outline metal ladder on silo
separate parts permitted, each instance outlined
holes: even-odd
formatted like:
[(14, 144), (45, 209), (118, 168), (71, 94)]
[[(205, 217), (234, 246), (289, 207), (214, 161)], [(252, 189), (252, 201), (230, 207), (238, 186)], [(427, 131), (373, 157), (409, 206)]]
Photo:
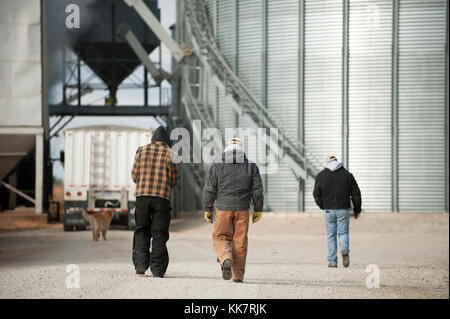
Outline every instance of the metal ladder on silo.
[(298, 178), (302, 178), (305, 181), (316, 176), (320, 161), (314, 155), (310, 153), (302, 143), (297, 141), (293, 142), (284, 131), (282, 123), (263, 105), (253, 96), (240, 79), (233, 71), (221, 54), (216, 42), (209, 19), (206, 12), (206, 3), (201, 0), (186, 0), (184, 3), (186, 20), (185, 20), (188, 33), (191, 37), (194, 52), (201, 61), (203, 65), (209, 67), (214, 75), (216, 85), (225, 94), (230, 97), (229, 101), (234, 110), (239, 114), (247, 116), (250, 121), (257, 127), (264, 127), (268, 128), (273, 127), (278, 128), (279, 138), (277, 142), (281, 155), (288, 163)]
[[(183, 48), (178, 45), (161, 25), (157, 19), (148, 8), (142, 0), (122, 0), (129, 6), (135, 9), (142, 19), (152, 30), (159, 39), (165, 44), (179, 64), (173, 72), (173, 77), (178, 74), (182, 73), (183, 89), (188, 91), (188, 94), (184, 93), (182, 101), (189, 126), (193, 120), (199, 120), (208, 127), (214, 127), (215, 125), (209, 109), (202, 104), (199, 93), (201, 85), (200, 78), (200, 74), (201, 68), (199, 64), (193, 65), (181, 64), (184, 58), (192, 55), (192, 50), (189, 45)], [(162, 71), (157, 69), (147, 55), (144, 49), (130, 29), (126, 25), (122, 25), (118, 32), (120, 36), (124, 37), (130, 46), (154, 78), (159, 78)], [(201, 194), (204, 185), (205, 177), (205, 166), (201, 163), (192, 163), (181, 166), (188, 171), (187, 172), (190, 177), (188, 179), (197, 193)], [(173, 128), (179, 126), (178, 119), (173, 119), (168, 116), (168, 125)], [(165, 78), (170, 82), (172, 80), (169, 74), (165, 74)], [(194, 82), (189, 79), (196, 79)], [(182, 68), (184, 72), (180, 72)]]
[[(187, 98), (182, 100), (186, 117), (185, 121), (180, 125), (180, 123), (176, 123), (168, 116), (168, 123), (171, 128), (181, 126), (185, 127), (186, 123), (190, 126), (192, 132), (192, 120), (200, 120), (204, 126), (206, 124), (209, 127), (214, 127), (214, 122), (209, 113), (205, 111), (198, 99), (194, 97), (191, 88), (197, 84), (189, 83), (186, 79), (183, 83), (183, 88), (188, 90), (190, 94), (183, 94)], [(206, 173), (205, 165), (201, 163), (191, 163), (187, 164), (182, 164), (182, 168), (188, 177), (187, 179), (194, 189), (195, 192), (201, 196), (205, 181)], [(195, 66), (185, 70), (191, 72), (196, 72)]]
[[(250, 121), (253, 127), (278, 128), (278, 139), (267, 138), (267, 146), (280, 155), (286, 161), (297, 177), (305, 181), (314, 178), (318, 172), (319, 160), (307, 150), (304, 144), (299, 141), (293, 142), (284, 131), (282, 123), (260, 102), (256, 99), (230, 67), (218, 49), (211, 25), (206, 12), (206, 3), (201, 0), (187, 0), (183, 2), (186, 17), (185, 24), (193, 47), (187, 46), (183, 49), (171, 37), (164, 29), (142, 0), (122, 0), (134, 9), (169, 49), (179, 64), (182, 62), (184, 57), (192, 55), (192, 49), (202, 66), (210, 69), (214, 79), (216, 87), (225, 95), (234, 111)], [(182, 102), (185, 106), (187, 119), (197, 118), (206, 124), (211, 122), (206, 112), (202, 112), (202, 107), (192, 93), (190, 80), (184, 71), (182, 77), (183, 89)]]

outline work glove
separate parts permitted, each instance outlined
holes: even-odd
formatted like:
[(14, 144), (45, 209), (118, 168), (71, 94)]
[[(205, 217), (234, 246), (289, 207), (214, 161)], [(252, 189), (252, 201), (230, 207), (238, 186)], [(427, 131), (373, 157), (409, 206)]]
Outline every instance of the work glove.
[(204, 214), (204, 218), (207, 222), (212, 223), (213, 223), (213, 212), (211, 211), (205, 211)]
[(252, 222), (255, 223), (261, 219), (262, 217), (262, 212), (254, 212), (252, 216)]

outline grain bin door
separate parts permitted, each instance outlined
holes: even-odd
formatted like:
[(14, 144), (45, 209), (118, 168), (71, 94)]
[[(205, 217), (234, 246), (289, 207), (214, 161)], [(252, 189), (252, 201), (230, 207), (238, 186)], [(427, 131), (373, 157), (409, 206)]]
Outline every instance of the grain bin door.
[(391, 118), (392, 36), (392, 0), (375, 1), (361, 0), (359, 1), (350, 1), (349, 14), (349, 90), (348, 95), (349, 107), (349, 169), (356, 179), (361, 189), (364, 209), (387, 212), (391, 210), (392, 193), (391, 188), (392, 165), (391, 146)]
[[(304, 128), (305, 144), (308, 150), (321, 161), (325, 161), (326, 155), (336, 155), (341, 161), (342, 133), (342, 54), (343, 32), (343, 2), (334, 0), (305, 0), (305, 20), (304, 85)], [(313, 183), (307, 183), (305, 193), (305, 211), (318, 210), (312, 195)]]
[(399, 1), (399, 51), (398, 122), (399, 130), (398, 140), (399, 146), (398, 155), (399, 211), (441, 212), (445, 210), (445, 92), (445, 53), (446, 31), (446, 0), (436, 1)]

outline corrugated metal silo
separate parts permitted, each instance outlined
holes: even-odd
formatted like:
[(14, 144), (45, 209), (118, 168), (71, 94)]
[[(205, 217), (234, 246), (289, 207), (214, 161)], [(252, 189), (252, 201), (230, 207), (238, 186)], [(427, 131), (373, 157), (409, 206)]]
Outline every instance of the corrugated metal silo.
[[(363, 198), (363, 209), (370, 211), (448, 211), (448, 187), (447, 176), (448, 138), (445, 131), (448, 126), (448, 99), (446, 54), (446, 29), (448, 10), (446, 1), (388, 0), (373, 1), (367, 0), (282, 0), (207, 0), (207, 12), (215, 31), (216, 43), (230, 66), (254, 96), (266, 106), (282, 125), (291, 141), (305, 142), (308, 160), (324, 162), (326, 155), (336, 155), (355, 176), (360, 185)], [(307, 183), (303, 195), (301, 184), (287, 164), (280, 160), (278, 173), (267, 176), (266, 191), (268, 208), (279, 211), (318, 210), (312, 196), (313, 183)], [(215, 120), (220, 128), (249, 126), (216, 91), (214, 83), (208, 75), (208, 104), (216, 97)]]

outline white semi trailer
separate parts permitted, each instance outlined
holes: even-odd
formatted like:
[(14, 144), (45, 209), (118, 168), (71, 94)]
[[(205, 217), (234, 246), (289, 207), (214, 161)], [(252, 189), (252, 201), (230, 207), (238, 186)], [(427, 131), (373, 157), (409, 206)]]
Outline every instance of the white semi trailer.
[(118, 222), (123, 221), (129, 229), (133, 229), (135, 225), (134, 210), (136, 200), (134, 196), (135, 185), (131, 177), (131, 170), (137, 148), (151, 142), (152, 131), (143, 129), (123, 126), (87, 126), (83, 127), (65, 129), (64, 176), (64, 231), (79, 230), (87, 229), (88, 223), (83, 217), (81, 213), (84, 209), (89, 213), (101, 212), (110, 209), (113, 213), (113, 221)]

